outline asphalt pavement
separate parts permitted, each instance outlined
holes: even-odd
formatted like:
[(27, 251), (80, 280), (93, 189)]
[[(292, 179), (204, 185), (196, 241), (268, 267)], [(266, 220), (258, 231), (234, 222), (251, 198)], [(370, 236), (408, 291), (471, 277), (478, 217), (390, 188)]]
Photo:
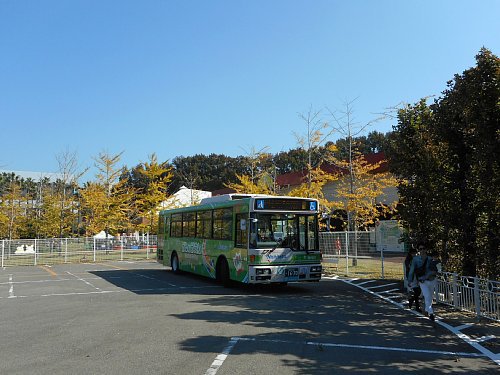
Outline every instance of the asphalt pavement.
[(236, 285), (225, 289), (211, 280), (188, 274), (174, 275), (169, 269), (154, 262), (115, 262), (109, 263), (6, 268), (0, 270), (0, 374), (247, 374), (251, 373), (296, 374), (398, 374), (402, 373), (423, 374), (440, 373), (499, 374), (497, 325), (463, 318), (458, 314), (447, 316), (445, 307), (436, 306), (437, 322), (433, 323), (427, 318), (405, 308), (400, 286), (389, 280), (364, 280), (325, 278), (320, 283), (290, 284), (285, 287)]

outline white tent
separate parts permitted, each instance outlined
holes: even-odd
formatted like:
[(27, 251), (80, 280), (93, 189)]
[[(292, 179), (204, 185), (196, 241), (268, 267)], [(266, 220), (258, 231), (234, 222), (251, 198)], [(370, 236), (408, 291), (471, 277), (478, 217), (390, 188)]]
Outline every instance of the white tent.
[(104, 230), (93, 236), (93, 238), (100, 239), (111, 239), (115, 237), (109, 234), (107, 236), (106, 233)]

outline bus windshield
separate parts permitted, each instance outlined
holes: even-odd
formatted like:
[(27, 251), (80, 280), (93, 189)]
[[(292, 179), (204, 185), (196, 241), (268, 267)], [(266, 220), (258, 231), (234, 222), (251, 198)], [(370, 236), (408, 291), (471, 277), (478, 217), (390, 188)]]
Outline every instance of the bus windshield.
[(316, 223), (317, 215), (296, 214), (259, 213), (251, 213), (250, 244), (251, 248), (265, 249), (288, 248), (295, 251), (310, 251), (317, 250), (317, 240)]

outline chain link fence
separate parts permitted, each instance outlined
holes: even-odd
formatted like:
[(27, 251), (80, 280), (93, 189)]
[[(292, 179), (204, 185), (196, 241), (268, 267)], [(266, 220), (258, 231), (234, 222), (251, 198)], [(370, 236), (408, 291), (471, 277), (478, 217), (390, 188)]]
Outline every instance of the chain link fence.
[(72, 263), (99, 262), (109, 260), (129, 260), (150, 259), (156, 257), (157, 241), (156, 236), (145, 235), (141, 236), (127, 236), (104, 238), (96, 238), (92, 237), (76, 238), (34, 239), (1, 240), (1, 267), (47, 264)]
[(401, 251), (387, 251), (381, 246), (377, 246), (376, 237), (373, 232), (321, 232), (319, 237), (320, 241), (320, 247), (323, 257), (324, 267), (326, 271), (351, 277), (362, 277), (399, 279), (403, 279), (404, 274), (403, 264), (406, 254)]

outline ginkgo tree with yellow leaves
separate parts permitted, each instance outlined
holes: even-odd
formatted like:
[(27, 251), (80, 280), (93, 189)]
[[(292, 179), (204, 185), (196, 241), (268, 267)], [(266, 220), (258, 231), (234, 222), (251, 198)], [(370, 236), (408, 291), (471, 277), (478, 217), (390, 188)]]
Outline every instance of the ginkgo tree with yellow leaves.
[(361, 227), (367, 227), (373, 225), (379, 216), (383, 215), (388, 212), (395, 209), (395, 201), (391, 204), (383, 205), (378, 204), (377, 199), (381, 197), (385, 194), (386, 189), (395, 187), (397, 183), (396, 179), (388, 172), (379, 170), (386, 161), (370, 162), (360, 153), (354, 150), (352, 158), (349, 160), (329, 159), (335, 165), (346, 172), (336, 185), (335, 194), (335, 198), (331, 204), (332, 212), (346, 212), (348, 215), (348, 223), (349, 230), (355, 230)]
[(103, 151), (95, 160), (95, 165), (98, 170), (95, 182), (87, 183), (85, 187), (80, 190), (82, 215), (85, 225), (87, 235), (93, 235), (103, 230), (108, 234), (116, 233), (124, 230), (130, 228), (130, 223), (128, 219), (128, 214), (131, 209), (131, 200), (134, 195), (134, 189), (127, 185), (127, 179), (119, 179), (122, 171), (117, 166), (123, 152), (113, 156)]
[(259, 150), (252, 148), (246, 157), (247, 163), (248, 174), (235, 174), (238, 182), (225, 184), (225, 186), (239, 193), (250, 194), (259, 194), (274, 195), (276, 191), (275, 177), (270, 170), (268, 160), (271, 159), (271, 155), (267, 151), (268, 147), (265, 147)]
[(137, 209), (136, 215), (141, 218), (146, 220), (140, 220), (136, 228), (142, 231), (154, 232), (154, 227), (158, 213), (158, 208), (161, 202), (167, 198), (167, 188), (173, 177), (172, 168), (163, 163), (158, 163), (157, 157), (155, 153), (149, 155), (149, 162), (141, 163), (135, 170), (141, 175), (146, 185), (138, 190), (135, 200), (135, 206)]

